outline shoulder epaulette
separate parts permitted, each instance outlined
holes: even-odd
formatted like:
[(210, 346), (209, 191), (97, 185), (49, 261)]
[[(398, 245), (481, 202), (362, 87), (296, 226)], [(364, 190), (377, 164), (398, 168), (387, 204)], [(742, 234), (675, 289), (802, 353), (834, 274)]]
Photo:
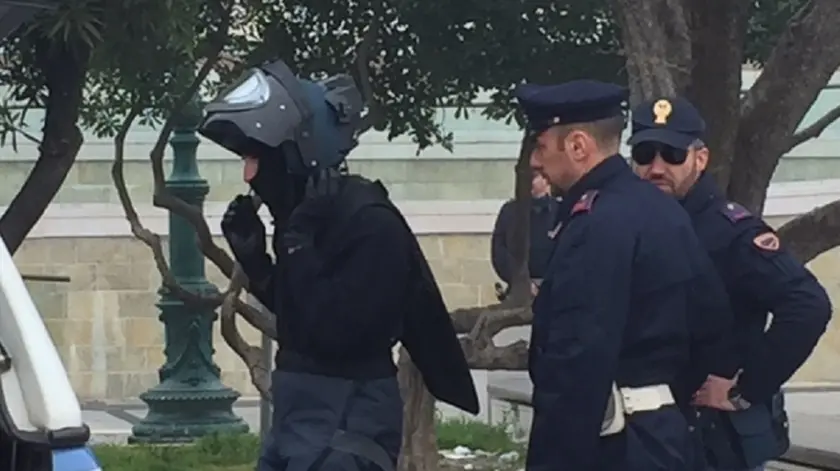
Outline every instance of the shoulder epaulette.
[(733, 202), (728, 202), (720, 208), (720, 212), (728, 219), (733, 223), (736, 223), (753, 215), (750, 212), (740, 204)]
[(573, 215), (580, 213), (586, 213), (590, 212), (593, 206), (595, 200), (598, 194), (598, 190), (590, 190), (581, 195), (581, 196), (576, 203), (572, 206), (571, 213)]

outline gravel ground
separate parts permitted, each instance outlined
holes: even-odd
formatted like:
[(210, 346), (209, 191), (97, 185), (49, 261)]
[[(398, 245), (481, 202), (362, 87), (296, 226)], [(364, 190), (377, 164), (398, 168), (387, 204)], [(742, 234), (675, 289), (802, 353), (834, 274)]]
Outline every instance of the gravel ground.
[(451, 471), (524, 471), (523, 458), (520, 453), (513, 451), (502, 453), (493, 453), (480, 450), (470, 450), (469, 448), (459, 446), (452, 450), (440, 450), (441, 460), (440, 464), (442, 470)]

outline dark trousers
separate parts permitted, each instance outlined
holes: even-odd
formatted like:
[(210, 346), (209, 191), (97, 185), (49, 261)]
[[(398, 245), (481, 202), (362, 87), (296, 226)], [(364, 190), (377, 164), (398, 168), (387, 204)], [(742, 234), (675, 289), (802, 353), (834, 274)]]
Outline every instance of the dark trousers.
[[(272, 388), (274, 405), (272, 429), (265, 439), (257, 471), (380, 471), (384, 468), (396, 466), (401, 443), (402, 413), (402, 402), (395, 377), (364, 381), (359, 381), (301, 373), (274, 371)], [(345, 438), (339, 444), (337, 437)]]
[(627, 427), (622, 433), (602, 438), (597, 471), (695, 471), (694, 462), (695, 444), (686, 419), (677, 407), (671, 406), (656, 411), (635, 413), (628, 418)]

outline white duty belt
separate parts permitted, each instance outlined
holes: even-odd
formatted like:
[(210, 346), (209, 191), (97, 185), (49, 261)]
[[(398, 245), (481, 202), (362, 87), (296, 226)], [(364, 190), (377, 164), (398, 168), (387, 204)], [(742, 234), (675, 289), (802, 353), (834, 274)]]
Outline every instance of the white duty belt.
[(600, 436), (608, 436), (621, 432), (626, 427), (626, 417), (636, 413), (654, 411), (666, 406), (676, 404), (670, 387), (665, 384), (654, 385), (631, 388), (619, 388), (614, 382), (602, 425)]

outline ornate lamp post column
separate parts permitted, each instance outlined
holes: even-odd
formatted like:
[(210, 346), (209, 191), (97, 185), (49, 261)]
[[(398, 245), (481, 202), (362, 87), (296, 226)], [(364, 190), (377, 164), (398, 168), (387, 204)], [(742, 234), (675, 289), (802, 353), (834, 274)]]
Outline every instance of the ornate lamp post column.
[[(150, 407), (147, 416), (132, 428), (131, 443), (165, 443), (189, 441), (201, 436), (214, 433), (242, 433), (248, 431), (248, 425), (233, 412), (233, 404), (240, 395), (220, 381), (220, 368), (213, 362), (212, 326), (218, 315), (214, 310), (204, 307), (187, 305), (170, 295), (164, 287), (159, 290), (161, 297), (158, 305), (165, 331), (165, 363), (159, 370), (160, 383), (139, 396)], [(173, 168), (166, 185), (171, 192), (188, 203), (201, 208), (210, 186), (198, 173), (197, 157), (198, 137), (195, 133), (201, 118), (201, 109), (198, 101), (193, 101), (183, 112), (170, 141), (173, 151)], [(182, 218), (169, 213), (169, 251), (172, 274), (185, 289), (202, 293), (216, 293), (216, 287), (207, 281), (205, 274), (205, 260), (196, 242), (196, 234), (191, 224)]]

